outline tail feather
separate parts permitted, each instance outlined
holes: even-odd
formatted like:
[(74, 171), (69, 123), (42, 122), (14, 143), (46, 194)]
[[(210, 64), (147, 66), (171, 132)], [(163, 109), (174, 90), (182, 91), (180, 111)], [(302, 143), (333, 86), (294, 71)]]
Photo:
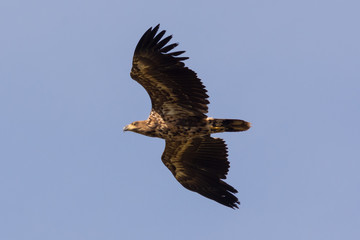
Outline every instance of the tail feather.
[(209, 118), (207, 119), (209, 126), (210, 124), (211, 132), (211, 133), (230, 132), (246, 131), (247, 130), (251, 127), (251, 124), (250, 123), (243, 120), (233, 119), (219, 119)]

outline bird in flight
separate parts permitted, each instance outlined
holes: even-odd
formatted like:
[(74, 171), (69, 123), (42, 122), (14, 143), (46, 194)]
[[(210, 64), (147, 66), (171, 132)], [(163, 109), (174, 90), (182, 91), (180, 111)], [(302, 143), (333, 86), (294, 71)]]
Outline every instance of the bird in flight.
[(135, 49), (132, 68), (130, 74), (132, 78), (144, 87), (151, 99), (152, 107), (150, 114), (147, 120), (133, 122), (124, 127), (123, 131), (132, 131), (147, 136), (165, 139), (165, 149), (161, 158), (166, 167), (170, 170), (179, 183), (189, 190), (196, 192), (219, 203), (231, 208), (237, 208), (240, 203), (235, 194), (237, 190), (225, 182), (229, 167), (227, 147), (223, 139), (210, 137), (213, 133), (247, 131), (250, 127), (250, 123), (243, 120), (233, 119), (219, 119), (207, 117), (209, 101), (207, 91), (195, 72), (184, 65), (184, 60), (189, 58), (181, 55), (186, 51), (171, 51), (179, 44), (175, 43), (168, 44), (172, 36), (164, 37), (165, 30), (158, 32), (159, 25), (153, 28), (149, 28), (140, 39)]

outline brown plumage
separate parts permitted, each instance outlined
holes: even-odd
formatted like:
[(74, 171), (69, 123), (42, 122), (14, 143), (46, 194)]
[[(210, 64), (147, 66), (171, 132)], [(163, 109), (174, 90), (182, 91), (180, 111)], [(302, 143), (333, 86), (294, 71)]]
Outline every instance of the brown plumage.
[(186, 67), (183, 62), (188, 57), (182, 57), (183, 51), (169, 52), (179, 44), (168, 44), (173, 36), (162, 37), (166, 34), (164, 30), (158, 33), (159, 25), (154, 28), (149, 28), (141, 38), (135, 49), (130, 76), (145, 88), (151, 98), (152, 108), (149, 118), (143, 121), (136, 121), (124, 127), (124, 131), (133, 131), (147, 136), (163, 138), (167, 141), (162, 157), (162, 161), (180, 183), (186, 188), (231, 208), (238, 208), (239, 201), (234, 194), (237, 190), (223, 181), (226, 177), (229, 169), (229, 164), (226, 144), (221, 138), (211, 138), (210, 133), (244, 131), (250, 129), (250, 123), (242, 120), (232, 119), (213, 119), (206, 116), (209, 102), (206, 89), (194, 71)]

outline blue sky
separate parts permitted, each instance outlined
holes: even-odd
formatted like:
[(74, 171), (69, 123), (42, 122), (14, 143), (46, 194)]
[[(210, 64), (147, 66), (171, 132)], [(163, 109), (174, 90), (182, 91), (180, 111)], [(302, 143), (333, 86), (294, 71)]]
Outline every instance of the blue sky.
[[(114, 239), (360, 239), (360, 149), (360, 60), (359, 1), (312, 0), (294, 1), (279, 0), (275, 1), (86, 1), (82, 0), (46, 1), (2, 0), (0, 4), (0, 147), (0, 240), (35, 239), (69, 240)], [(186, 190), (176, 181), (160, 160), (165, 141), (122, 131), (123, 126), (133, 121), (147, 118), (151, 105), (145, 90), (129, 77), (134, 46), (146, 29), (159, 23), (180, 44), (177, 50), (186, 50), (187, 66), (196, 71), (207, 87), (210, 97), (209, 116), (223, 118), (239, 118), (252, 122), (253, 128), (246, 132), (218, 134), (228, 143), (231, 166), (227, 181), (239, 190), (240, 209), (235, 211)]]

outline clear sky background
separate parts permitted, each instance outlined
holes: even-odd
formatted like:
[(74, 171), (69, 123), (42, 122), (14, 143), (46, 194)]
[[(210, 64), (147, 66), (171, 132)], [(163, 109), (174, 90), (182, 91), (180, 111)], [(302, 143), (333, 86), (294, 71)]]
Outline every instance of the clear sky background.
[[(50, 1), (1, 0), (0, 8), (0, 240), (35, 240), (196, 239), (348, 239), (360, 239), (360, 13), (360, 2), (356, 0), (313, 0), (291, 1), (287, 0), (195, 1), (117, 1), (113, 0), (95, 1), (76, 0)], [(247, 132), (218, 134), (228, 143), (231, 166), (227, 181), (239, 190), (240, 210), (232, 210), (185, 189), (176, 181), (160, 160), (165, 141), (122, 131), (123, 126), (133, 121), (146, 119), (150, 110), (150, 101), (144, 89), (129, 77), (134, 48), (145, 30), (159, 23), (180, 44), (177, 50), (186, 50), (187, 66), (196, 71), (207, 87), (210, 97), (209, 116), (223, 118), (239, 118), (252, 122), (253, 127)]]

